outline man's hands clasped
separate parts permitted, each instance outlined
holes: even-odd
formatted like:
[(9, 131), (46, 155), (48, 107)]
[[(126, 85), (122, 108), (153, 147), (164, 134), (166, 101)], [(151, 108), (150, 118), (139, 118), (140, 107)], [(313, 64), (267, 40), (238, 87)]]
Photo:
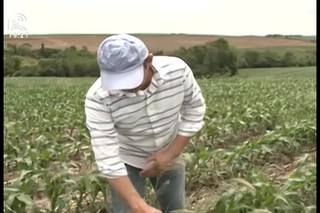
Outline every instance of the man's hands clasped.
[(168, 167), (172, 166), (175, 162), (175, 158), (173, 154), (170, 150), (171, 149), (163, 149), (165, 150), (161, 150), (148, 158), (147, 159), (145, 168), (140, 172), (140, 176), (143, 177), (153, 177), (157, 176), (167, 169)]

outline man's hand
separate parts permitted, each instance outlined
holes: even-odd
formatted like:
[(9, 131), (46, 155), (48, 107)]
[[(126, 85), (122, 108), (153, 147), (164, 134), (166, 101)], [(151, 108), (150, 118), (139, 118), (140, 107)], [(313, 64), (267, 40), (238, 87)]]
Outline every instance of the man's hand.
[(135, 213), (161, 213), (161, 211), (154, 208), (146, 203), (143, 198), (140, 197), (140, 196), (132, 184), (130, 180), (127, 176), (123, 176), (116, 178), (112, 179), (108, 179), (109, 182), (113, 188), (123, 200), (127, 203), (129, 208), (130, 208), (130, 212)]
[(146, 165), (144, 169), (140, 172), (140, 176), (145, 177), (153, 177), (157, 176), (163, 171), (167, 168), (171, 166), (175, 163), (175, 158), (173, 154), (174, 153), (171, 153), (169, 149), (163, 149), (165, 150), (161, 150), (155, 154), (146, 159)]
[(157, 176), (163, 171), (175, 164), (175, 160), (183, 151), (184, 147), (188, 144), (190, 138), (178, 135), (172, 143), (168, 146), (148, 158), (147, 159), (145, 168), (140, 172), (140, 176), (145, 177), (153, 177)]
[(154, 208), (153, 207), (148, 205), (143, 199), (141, 199), (137, 201), (132, 205), (130, 205), (131, 213), (161, 213), (163, 212), (159, 210)]

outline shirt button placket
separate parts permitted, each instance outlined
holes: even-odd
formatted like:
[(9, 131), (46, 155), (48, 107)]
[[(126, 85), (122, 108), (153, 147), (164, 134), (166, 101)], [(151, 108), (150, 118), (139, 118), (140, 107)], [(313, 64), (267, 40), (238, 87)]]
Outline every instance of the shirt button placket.
[[(150, 124), (150, 128), (151, 128), (154, 134), (155, 134), (153, 125), (152, 123), (158, 118), (154, 117), (151, 117), (149, 116), (155, 113), (155, 111), (153, 107), (152, 102), (150, 105), (151, 100), (147, 98), (151, 95), (149, 95), (145, 93), (146, 105), (146, 113), (147, 113)], [(157, 140), (155, 136), (153, 136), (154, 146), (157, 147), (158, 145)]]

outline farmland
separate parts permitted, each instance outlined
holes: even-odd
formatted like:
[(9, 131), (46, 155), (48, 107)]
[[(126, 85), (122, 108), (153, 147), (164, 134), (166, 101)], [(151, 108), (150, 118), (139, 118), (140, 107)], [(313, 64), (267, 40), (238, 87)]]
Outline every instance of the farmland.
[[(198, 80), (206, 100), (207, 108), (204, 128), (195, 136), (184, 154), (187, 164), (187, 212), (248, 212), (256, 210), (262, 212), (316, 212), (316, 162), (315, 157), (316, 135), (316, 94), (315, 67), (296, 68), (248, 69), (239, 70), (239, 74), (233, 77), (226, 77)], [(90, 145), (88, 133), (85, 126), (84, 107), (84, 95), (95, 78), (5, 78), (4, 99), (4, 212), (108, 212), (110, 198), (109, 187), (96, 170)], [(154, 195), (149, 193), (147, 197), (148, 202), (157, 206)]]
[[(283, 38), (276, 38), (253, 36), (241, 36), (197, 35), (171, 34), (173, 35), (162, 34), (136, 34), (149, 48), (152, 52), (163, 51), (166, 53), (174, 51), (181, 47), (188, 48), (197, 45), (204, 45), (208, 42), (212, 42), (222, 37), (226, 39), (231, 45), (239, 49), (278, 48), (288, 47), (293, 48), (315, 47), (315, 43), (307, 40), (302, 40), (303, 37), (298, 39), (290, 38), (291, 39)], [(73, 45), (80, 49), (85, 45), (89, 51), (95, 53), (99, 44), (107, 35), (99, 35), (31, 35), (27, 38), (22, 39), (5, 37), (4, 44), (8, 43), (20, 45), (27, 43), (31, 44), (33, 48), (40, 48), (42, 43), (49, 48), (54, 48), (63, 49)]]

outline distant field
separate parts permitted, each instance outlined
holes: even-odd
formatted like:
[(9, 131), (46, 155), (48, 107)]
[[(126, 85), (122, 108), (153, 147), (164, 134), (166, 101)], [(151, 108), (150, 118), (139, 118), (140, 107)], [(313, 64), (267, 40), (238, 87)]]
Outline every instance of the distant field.
[[(152, 52), (161, 51), (168, 52), (173, 51), (181, 47), (188, 48), (197, 45), (204, 45), (205, 43), (214, 41), (222, 37), (226, 39), (231, 45), (239, 49), (254, 48), (286, 47), (315, 47), (315, 44), (307, 40), (297, 39), (275, 38), (252, 36), (234, 36), (202, 35), (177, 35), (137, 34), (136, 36), (143, 40), (145, 42)], [(79, 48), (86, 46), (90, 52), (95, 52), (99, 44), (108, 35), (29, 35), (29, 37), (24, 39), (10, 38), (6, 35), (3, 43), (13, 43), (19, 45), (26, 43), (30, 43), (35, 48), (40, 48), (42, 42), (46, 47), (53, 48), (65, 48), (73, 45)]]
[(316, 77), (316, 67), (288, 67), (286, 68), (265, 68), (245, 69), (241, 69), (239, 70), (239, 74), (234, 76), (233, 78), (245, 79), (254, 80), (265, 80), (272, 79), (270, 80), (282, 79), (280, 80), (289, 79), (303, 78), (306, 79), (315, 79)]
[(313, 42), (317, 41), (316, 40), (316, 36), (302, 36), (304, 37), (296, 36), (290, 36), (287, 38), (302, 40)]
[(262, 52), (266, 51), (270, 51), (275, 52), (280, 55), (284, 55), (286, 52), (290, 52), (295, 53), (295, 55), (299, 57), (305, 55), (308, 51), (309, 53), (317, 50), (315, 45), (313, 46), (288, 46), (284, 47), (278, 46), (274, 46), (258, 48), (246, 48), (238, 49), (239, 53), (241, 54), (249, 49), (253, 51)]

